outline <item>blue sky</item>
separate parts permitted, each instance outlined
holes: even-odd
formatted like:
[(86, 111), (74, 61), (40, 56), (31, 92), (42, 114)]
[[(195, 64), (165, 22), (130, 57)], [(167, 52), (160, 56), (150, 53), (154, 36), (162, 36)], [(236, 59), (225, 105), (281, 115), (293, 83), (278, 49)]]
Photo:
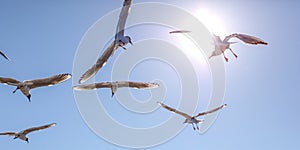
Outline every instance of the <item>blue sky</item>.
[[(230, 53), (226, 53), (229, 58), (229, 63), (225, 63), (226, 75), (226, 85), (225, 102), (229, 106), (222, 111), (214, 124), (206, 133), (201, 135), (188, 126), (172, 140), (150, 149), (180, 149), (188, 147), (194, 149), (297, 149), (298, 144), (300, 124), (295, 115), (300, 113), (298, 107), (300, 97), (298, 93), (299, 85), (299, 48), (300, 18), (298, 18), (300, 2), (296, 1), (233, 1), (200, 1), (192, 0), (188, 2), (177, 0), (157, 0), (154, 2), (161, 2), (176, 5), (193, 13), (200, 9), (204, 9), (220, 19), (226, 34), (237, 32), (246, 33), (260, 37), (268, 42), (269, 46), (249, 46), (242, 44), (237, 44), (232, 47), (239, 56), (236, 60)], [(8, 62), (0, 58), (1, 77), (13, 77), (20, 80), (32, 79), (62, 73), (71, 73), (76, 50), (84, 34), (96, 21), (109, 12), (122, 7), (122, 1), (100, 0), (85, 1), (81, 0), (49, 1), (44, 0), (10, 1), (1, 1), (0, 10), (0, 49), (6, 53), (14, 62)], [(31, 144), (18, 140), (13, 141), (11, 137), (0, 137), (0, 146), (5, 149), (29, 149), (33, 150), (48, 149), (75, 149), (126, 149), (112, 144), (100, 138), (90, 130), (83, 120), (77, 108), (72, 89), (72, 82), (70, 80), (56, 86), (32, 90), (32, 102), (28, 103), (25, 96), (18, 92), (12, 95), (13, 87), (0, 85), (0, 116), (1, 120), (0, 131), (16, 131), (35, 126), (56, 122), (57, 126), (41, 132), (29, 134)], [(110, 114), (116, 117), (124, 112), (118, 102), (110, 98), (110, 90), (99, 90), (103, 97), (104, 106), (110, 108)], [(159, 110), (160, 116), (152, 120), (156, 122), (162, 121), (171, 114), (164, 110)], [(101, 80), (109, 80), (109, 69), (103, 69)], [(169, 93), (168, 98), (176, 98), (176, 88), (173, 93)], [(166, 70), (165, 65), (158, 68), (172, 74), (172, 70)], [(130, 125), (131, 121), (124, 118), (120, 120)], [(141, 80), (142, 75), (137, 74), (133, 79)], [(132, 3), (151, 2), (148, 0), (139, 0)], [(137, 126), (146, 126), (153, 123), (141, 123)], [(205, 106), (200, 106), (197, 111), (202, 111)], [(127, 118), (133, 117), (129, 111)], [(176, 103), (169, 102), (173, 107)], [(112, 57), (111, 62), (116, 59)], [(138, 94), (137, 90), (132, 92)]]

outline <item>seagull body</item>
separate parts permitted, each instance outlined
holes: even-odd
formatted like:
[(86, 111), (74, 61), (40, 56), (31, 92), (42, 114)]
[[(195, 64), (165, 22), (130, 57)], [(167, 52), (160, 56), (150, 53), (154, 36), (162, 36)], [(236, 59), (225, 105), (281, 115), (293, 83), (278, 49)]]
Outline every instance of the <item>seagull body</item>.
[(122, 88), (127, 87), (141, 89), (147, 89), (156, 88), (160, 85), (156, 83), (142, 82), (124, 81), (117, 81), (115, 82), (104, 82), (91, 84), (83, 85), (74, 86), (73, 89), (76, 90), (95, 90), (99, 88), (110, 88), (112, 93), (112, 97), (116, 92), (118, 88)]
[[(191, 116), (185, 113), (175, 109), (160, 102), (157, 102), (158, 104), (168, 110), (178, 114), (186, 118), (184, 122), (183, 123), (193, 124), (192, 125), (194, 130), (199, 130), (198, 124), (204, 121), (202, 120), (195, 119), (197, 118), (197, 117), (212, 113), (222, 109), (228, 105), (226, 104), (225, 104), (221, 106), (211, 110), (204, 112), (198, 113), (197, 115), (193, 116)], [(195, 127), (196, 125), (196, 129)]]
[(244, 34), (239, 34), (235, 33), (225, 37), (222, 42), (219, 36), (213, 35), (213, 37), (215, 45), (215, 50), (214, 50), (209, 58), (223, 54), (224, 59), (228, 62), (228, 58), (227, 58), (224, 53), (228, 48), (236, 58), (238, 57), (233, 51), (230, 47), (231, 44), (238, 43), (236, 42), (230, 42), (228, 41), (232, 38), (237, 38), (247, 44), (257, 45), (260, 44), (265, 45), (269, 44), (260, 39), (256, 37)]
[(0, 55), (2, 55), (6, 60), (10, 61), (9, 57), (4, 53), (0, 50)]
[(30, 92), (31, 89), (40, 87), (45, 86), (51, 86), (65, 81), (71, 78), (71, 74), (61, 74), (53, 76), (46, 78), (30, 80), (27, 80), (23, 82), (21, 82), (15, 79), (11, 78), (0, 77), (0, 83), (1, 83), (18, 87), (12, 92), (15, 93), (19, 88), (23, 94), (28, 98), (29, 102), (30, 102), (31, 95)]
[(169, 34), (178, 33), (188, 33), (192, 31), (184, 30), (176, 30), (174, 31), (170, 31)]
[(98, 59), (95, 64), (91, 67), (80, 77), (79, 82), (80, 84), (85, 82), (94, 76), (106, 63), (110, 56), (112, 56), (116, 50), (120, 47), (121, 47), (125, 50), (126, 50), (125, 45), (127, 45), (129, 42), (132, 46), (133, 44), (130, 37), (128, 36), (124, 36), (124, 31), (127, 18), (129, 14), (132, 1), (133, 0), (124, 0), (122, 9), (120, 13), (118, 22), (116, 30), (115, 38), (113, 42), (111, 44)]
[(29, 128), (25, 130), (18, 132), (8, 132), (0, 133), (0, 135), (3, 135), (14, 136), (14, 139), (17, 139), (18, 138), (27, 142), (28, 143), (29, 143), (29, 139), (25, 136), (28, 134), (32, 132), (41, 130), (46, 129), (52, 127), (56, 125), (56, 123), (51, 123), (53, 124), (44, 125), (42, 126)]

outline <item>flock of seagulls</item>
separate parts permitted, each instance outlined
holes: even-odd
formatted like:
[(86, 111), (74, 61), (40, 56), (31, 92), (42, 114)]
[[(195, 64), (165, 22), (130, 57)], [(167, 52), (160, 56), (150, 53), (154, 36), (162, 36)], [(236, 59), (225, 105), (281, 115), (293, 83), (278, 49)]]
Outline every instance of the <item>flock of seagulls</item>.
[[(120, 13), (115, 36), (114, 41), (107, 48), (101, 56), (97, 59), (96, 63), (84, 72), (78, 81), (79, 85), (73, 86), (73, 90), (95, 90), (99, 88), (111, 88), (111, 96), (113, 97), (119, 88), (125, 88), (150, 89), (159, 87), (158, 83), (147, 82), (125, 81), (104, 82), (89, 84), (82, 84), (87, 81), (96, 75), (99, 70), (106, 64), (108, 60), (114, 53), (120, 47), (125, 50), (128, 43), (133, 45), (132, 41), (130, 36), (125, 36), (124, 31), (127, 18), (130, 12), (130, 8), (133, 0), (124, 0), (122, 9)], [(14, 86), (17, 88), (12, 92), (15, 93), (18, 89), (25, 95), (30, 103), (31, 98), (30, 90), (39, 87), (50, 86), (61, 83), (71, 78), (72, 74), (66, 73), (64, 74), (60, 74), (44, 78), (28, 80), (21, 82), (13, 78), (5, 77), (0, 77), (0, 83), (8, 85)], [(213, 35), (215, 45), (215, 49), (212, 54), (209, 58), (223, 54), (226, 61), (228, 61), (228, 58), (226, 58), (224, 53), (228, 48), (236, 58), (237, 56), (229, 46), (237, 42), (228, 42), (232, 38), (237, 38), (242, 41), (248, 44), (253, 44), (255, 45), (260, 44), (267, 45), (267, 43), (260, 39), (256, 37), (244, 34), (236, 34), (236, 33), (228, 36), (221, 40), (219, 36)], [(198, 124), (204, 121), (195, 118), (216, 112), (228, 106), (226, 104), (208, 111), (202, 112), (194, 116), (189, 115), (181, 111), (175, 109), (160, 102), (157, 102), (160, 106), (170, 111), (185, 117), (184, 123), (192, 124), (194, 130), (199, 130)], [(56, 125), (56, 122), (51, 124), (45, 125), (37, 127), (30, 128), (19, 132), (8, 132), (0, 133), (2, 135), (14, 136), (14, 140), (18, 138), (25, 141), (29, 143), (29, 141), (26, 135), (32, 132), (45, 129), (52, 127)], [(177, 30), (169, 32), (170, 34), (179, 33), (189, 33), (192, 31), (184, 30)], [(8, 56), (1, 51), (0, 53), (6, 60), (10, 60)]]

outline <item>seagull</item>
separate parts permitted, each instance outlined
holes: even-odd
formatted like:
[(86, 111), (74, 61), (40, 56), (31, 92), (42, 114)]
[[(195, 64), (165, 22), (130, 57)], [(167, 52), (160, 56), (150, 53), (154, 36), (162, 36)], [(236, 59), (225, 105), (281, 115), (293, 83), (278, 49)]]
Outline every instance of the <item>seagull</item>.
[(2, 83), (8, 85), (16, 86), (17, 88), (12, 92), (15, 93), (19, 88), (23, 94), (28, 98), (28, 99), (30, 103), (31, 97), (30, 90), (34, 88), (36, 88), (44, 86), (51, 86), (65, 81), (71, 78), (71, 74), (58, 74), (60, 75), (55, 75), (47, 78), (37, 79), (32, 80), (28, 80), (21, 82), (15, 79), (11, 78), (0, 77), (0, 83)]
[(129, 14), (132, 1), (133, 0), (124, 0), (123, 5), (121, 12), (119, 16), (119, 18), (116, 31), (115, 39), (120, 47), (121, 47), (125, 50), (127, 49), (124, 46), (129, 43), (132, 45), (133, 44), (131, 40), (130, 36), (124, 36), (125, 25), (127, 18)]
[(0, 133), (0, 135), (3, 135), (14, 136), (14, 139), (17, 139), (18, 138), (27, 142), (28, 143), (29, 143), (29, 139), (25, 136), (28, 134), (35, 131), (46, 129), (52, 127), (56, 125), (56, 123), (51, 123), (53, 124), (50, 124), (42, 126), (29, 128), (25, 130), (18, 132), (8, 132)]
[(10, 61), (9, 57), (0, 50), (0, 55), (1, 55), (6, 59), (9, 61)]
[(170, 31), (169, 34), (178, 33), (188, 33), (192, 31), (184, 30), (176, 30), (174, 31)]
[[(181, 115), (186, 118), (184, 122), (182, 123), (187, 123), (192, 124), (194, 130), (196, 130), (197, 127), (197, 130), (199, 130), (199, 128), (197, 124), (203, 122), (203, 120), (198, 120), (196, 119), (197, 117), (212, 113), (222, 109), (228, 105), (226, 104), (225, 104), (221, 106), (211, 110), (204, 112), (198, 113), (197, 115), (193, 116), (191, 116), (185, 113), (168, 106), (160, 102), (157, 102), (158, 104), (168, 110), (178, 114)], [(196, 126), (196, 127), (195, 129), (194, 123)]]
[(126, 21), (129, 14), (132, 1), (133, 0), (124, 0), (122, 9), (120, 13), (118, 22), (116, 30), (115, 38), (113, 42), (110, 45), (98, 59), (95, 64), (91, 67), (81, 76), (79, 80), (79, 84), (81, 84), (85, 82), (94, 76), (106, 63), (110, 56), (112, 56), (116, 50), (120, 47), (122, 47), (125, 51), (126, 49), (124, 46), (128, 44), (129, 42), (132, 46), (133, 44), (130, 37), (131, 36), (124, 36), (124, 30)]
[(257, 45), (260, 44), (264, 45), (268, 45), (268, 43), (256, 37), (244, 34), (239, 34), (235, 33), (225, 37), (222, 42), (219, 36), (213, 35), (213, 37), (215, 45), (215, 50), (214, 50), (209, 58), (210, 59), (211, 57), (223, 54), (224, 59), (228, 62), (228, 58), (224, 55), (225, 50), (229, 49), (236, 58), (238, 57), (233, 51), (230, 47), (231, 44), (234, 44), (238, 42), (229, 42), (230, 39), (235, 37), (244, 42), (247, 44)]
[(96, 90), (98, 88), (110, 88), (112, 93), (112, 98), (116, 92), (118, 88), (128, 87), (132, 88), (143, 89), (148, 89), (155, 88), (159, 87), (159, 84), (157, 83), (142, 82), (124, 81), (118, 81), (114, 82), (104, 82), (91, 84), (83, 85), (74, 86), (73, 89), (76, 90)]

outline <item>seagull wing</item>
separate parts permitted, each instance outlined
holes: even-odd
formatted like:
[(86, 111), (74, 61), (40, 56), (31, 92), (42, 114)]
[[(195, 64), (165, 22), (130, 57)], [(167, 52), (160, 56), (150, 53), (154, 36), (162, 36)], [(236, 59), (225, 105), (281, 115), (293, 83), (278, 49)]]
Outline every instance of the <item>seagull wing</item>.
[(37, 79), (24, 81), (25, 84), (31, 89), (44, 86), (51, 86), (65, 81), (71, 78), (71, 74), (61, 74), (53, 76), (47, 78)]
[(112, 83), (110, 82), (103, 82), (99, 83), (90, 84), (82, 85), (78, 85), (73, 87), (74, 90), (94, 90), (98, 88), (110, 88), (112, 87)]
[(235, 38), (234, 37), (239, 39), (244, 42), (248, 44), (258, 45), (259, 44), (267, 45), (268, 43), (257, 37), (252, 36), (244, 34), (239, 34), (235, 33), (233, 34), (232, 34), (228, 36), (225, 37), (223, 41), (226, 42), (228, 42), (231, 38)]
[(156, 83), (145, 82), (141, 82), (125, 81), (117, 81), (118, 88), (119, 87), (128, 87), (142, 89), (147, 89), (156, 88), (160, 85)]
[(31, 132), (45, 129), (52, 127), (56, 125), (56, 123), (51, 123), (53, 124), (43, 125), (45, 126), (34, 127), (21, 131), (21, 133), (25, 134), (25, 135)]
[(21, 82), (17, 80), (12, 78), (8, 78), (0, 77), (0, 83), (11, 85), (15, 86), (19, 85), (17, 84)]
[(9, 57), (0, 50), (0, 55), (1, 55), (6, 59), (10, 61)]
[(3, 132), (5, 133), (0, 133), (0, 135), (5, 135), (12, 136), (16, 136), (18, 134), (14, 132)]
[(228, 105), (226, 104), (225, 104), (221, 106), (211, 110), (204, 112), (202, 112), (198, 114), (195, 116), (194, 117), (194, 118), (208, 114), (215, 112), (222, 109)]
[(120, 38), (124, 37), (124, 31), (127, 18), (129, 14), (132, 1), (133, 0), (124, 0), (122, 9), (120, 13), (118, 22), (116, 32), (115, 39), (117, 42)]
[(104, 52), (101, 57), (99, 57), (96, 63), (83, 74), (80, 78), (79, 82), (80, 84), (85, 82), (94, 76), (106, 63), (108, 59), (112, 54), (113, 56), (114, 51), (119, 47), (116, 44), (115, 40)]
[(158, 102), (158, 104), (168, 110), (183, 116), (188, 119), (191, 119), (193, 117), (183, 112), (177, 110), (164, 104), (160, 102)]
[(214, 33), (212, 36), (215, 43), (222, 43), (222, 41), (220, 37), (215, 35)]

